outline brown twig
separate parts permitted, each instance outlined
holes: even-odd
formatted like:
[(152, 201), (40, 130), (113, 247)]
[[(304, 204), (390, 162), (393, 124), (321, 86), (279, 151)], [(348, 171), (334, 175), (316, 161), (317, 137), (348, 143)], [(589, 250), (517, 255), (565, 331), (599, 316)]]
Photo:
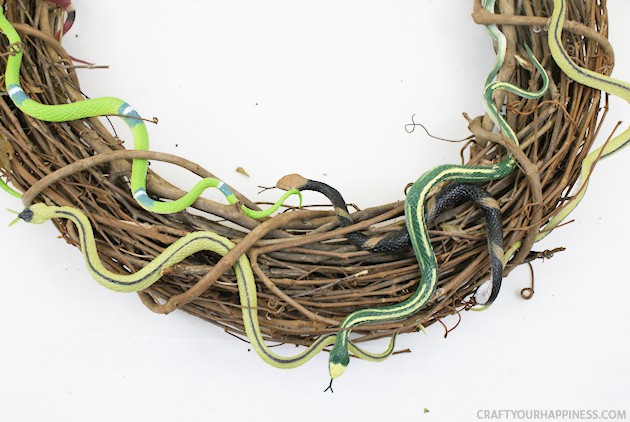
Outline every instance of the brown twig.
[[(410, 247), (378, 255), (359, 250), (345, 238), (350, 231), (383, 232), (401, 228), (402, 203), (390, 203), (352, 213), (353, 226), (341, 228), (330, 207), (325, 211), (294, 210), (259, 223), (244, 216), (236, 207), (202, 199), (194, 204), (197, 212), (184, 212), (173, 215), (154, 215), (140, 208), (132, 198), (127, 179), (133, 158), (168, 161), (204, 177), (214, 177), (210, 172), (189, 161), (171, 155), (139, 151), (125, 151), (121, 141), (97, 118), (61, 123), (43, 123), (22, 114), (5, 95), (0, 97), (0, 150), (6, 178), (25, 194), (25, 205), (37, 200), (80, 208), (93, 222), (100, 255), (108, 269), (122, 273), (132, 272), (145, 265), (177, 238), (196, 230), (212, 230), (233, 240), (237, 246), (224, 257), (202, 252), (165, 271), (161, 280), (140, 294), (140, 300), (154, 311), (168, 313), (178, 308), (224, 328), (229, 334), (244, 335), (239, 298), (233, 264), (244, 253), (249, 257), (256, 275), (261, 329), (267, 339), (283, 343), (310, 344), (318, 335), (333, 332), (341, 319), (356, 310), (399, 303), (410, 296), (420, 282), (417, 261)], [(516, 258), (527, 261), (535, 234), (561, 209), (580, 174), (580, 165), (596, 138), (608, 106), (598, 92), (564, 78), (550, 56), (544, 28), (551, 5), (549, 0), (522, 2), (518, 10), (514, 0), (499, 0), (494, 14), (489, 13), (475, 0), (473, 17), (478, 24), (499, 24), (508, 41), (508, 53), (498, 78), (528, 89), (540, 83), (529, 70), (517, 65), (515, 57), (527, 42), (551, 76), (550, 93), (545, 101), (524, 100), (513, 95), (495, 95), (497, 106), (505, 105), (507, 119), (522, 142), (518, 149), (493, 132), (490, 118), (470, 120), (473, 137), (461, 150), (462, 164), (483, 165), (501, 160), (509, 151), (520, 165), (510, 176), (483, 186), (498, 200), (503, 213), (505, 243), (524, 242)], [(471, 295), (488, 277), (489, 265), (482, 212), (465, 203), (441, 216), (429, 231), (439, 266), (439, 285), (430, 303), (417, 314), (403, 320), (358, 328), (361, 342), (418, 329), (471, 306)], [(25, 53), (21, 76), (24, 90), (38, 102), (59, 105), (84, 99), (71, 59), (53, 35), (61, 18), (44, 7), (42, 0), (5, 1), (6, 12), (24, 38), (19, 48)], [(607, 38), (607, 14), (604, 2), (569, 0), (567, 29), (562, 36), (574, 59), (588, 68), (608, 75), (612, 71), (613, 53)], [(185, 192), (150, 170), (147, 179), (148, 191), (161, 199), (176, 199)], [(54, 222), (66, 242), (78, 247), (76, 228), (70, 223)], [(0, 52), (9, 52), (7, 40), (0, 36)], [(0, 75), (4, 72), (7, 56), (0, 54)], [(242, 195), (238, 198), (252, 209), (256, 205)], [(442, 227), (457, 227), (457, 234)]]

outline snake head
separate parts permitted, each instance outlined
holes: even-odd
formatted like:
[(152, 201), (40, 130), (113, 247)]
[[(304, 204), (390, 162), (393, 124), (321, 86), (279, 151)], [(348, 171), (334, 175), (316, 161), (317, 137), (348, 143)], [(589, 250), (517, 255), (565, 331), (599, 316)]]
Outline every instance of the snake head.
[(46, 205), (42, 203), (38, 203), (26, 208), (18, 214), (18, 218), (26, 222), (34, 224), (41, 224), (45, 222), (54, 217), (52, 209)]
[(332, 379), (334, 379), (342, 375), (345, 371), (349, 363), (349, 357), (347, 349), (342, 347), (333, 347), (330, 353), (329, 358), (329, 373)]
[(329, 362), (329, 373), (331, 377), (331, 379), (334, 379), (342, 375), (345, 371), (347, 367), (341, 364)]
[(12, 213), (17, 214), (17, 218), (12, 221), (9, 225), (9, 227), (11, 227), (18, 223), (21, 219), (22, 220), (26, 222), (31, 222), (33, 218), (34, 214), (32, 210), (29, 208), (25, 208), (22, 212), (18, 212), (10, 210), (7, 210)]
[(276, 187), (282, 190), (288, 191), (294, 189), (299, 190), (307, 184), (308, 180), (302, 176), (297, 174), (291, 174), (283, 177), (276, 183)]
[(23, 211), (18, 214), (18, 218), (23, 220), (26, 222), (31, 222), (33, 219), (34, 215), (33, 211), (29, 208), (25, 208)]

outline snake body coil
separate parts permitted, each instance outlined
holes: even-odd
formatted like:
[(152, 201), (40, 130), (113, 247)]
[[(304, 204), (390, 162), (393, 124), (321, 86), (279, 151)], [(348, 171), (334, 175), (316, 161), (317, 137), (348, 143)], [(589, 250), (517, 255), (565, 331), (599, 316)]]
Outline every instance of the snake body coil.
[[(566, 0), (554, 0), (554, 6), (548, 29), (548, 43), (554, 60), (566, 75), (573, 80), (579, 83), (617, 96), (630, 103), (630, 84), (598, 73), (579, 66), (573, 61), (563, 46), (561, 38), (566, 12)], [(602, 146), (590, 152), (581, 163), (581, 180), (583, 185), (577, 195), (559, 213), (554, 216), (546, 226), (539, 239), (547, 235), (551, 229), (557, 227), (577, 206), (585, 194), (589, 175), (596, 160), (608, 157), (614, 153), (630, 145), (630, 126), (626, 130)]]
[[(136, 292), (147, 288), (161, 278), (162, 270), (179, 262), (197, 252), (205, 250), (214, 252), (222, 256), (226, 254), (235, 246), (229, 239), (208, 231), (200, 231), (191, 233), (181, 238), (168, 247), (150, 263), (135, 273), (122, 275), (111, 272), (105, 268), (99, 258), (91, 224), (82, 212), (74, 208), (49, 206), (39, 203), (31, 206), (20, 213), (19, 218), (32, 224), (41, 224), (51, 219), (66, 219), (72, 221), (77, 226), (84, 259), (92, 277), (105, 287), (120, 292)], [(234, 265), (245, 331), (255, 351), (268, 364), (281, 368), (294, 368), (305, 363), (326, 347), (334, 343), (337, 335), (333, 334), (320, 337), (304, 351), (296, 356), (286, 357), (273, 353), (265, 343), (259, 326), (257, 310), (257, 290), (252, 270), (246, 255), (242, 255)], [(379, 354), (368, 352), (351, 343), (348, 348), (359, 358), (372, 361), (381, 361), (392, 353), (396, 341), (393, 336), (389, 345), (383, 353)]]
[[(500, 179), (511, 173), (516, 165), (513, 158), (509, 153), (501, 162), (487, 166), (474, 166), (444, 165), (436, 167), (422, 175), (409, 189), (405, 203), (405, 218), (414, 251), (418, 260), (421, 276), (421, 281), (417, 289), (410, 298), (396, 305), (357, 311), (349, 315), (343, 320), (329, 359), (329, 372), (332, 379), (341, 375), (349, 365), (348, 343), (351, 329), (358, 325), (403, 319), (418, 312), (429, 302), (437, 285), (438, 277), (438, 267), (424, 218), (425, 200), (432, 189), (441, 182), (448, 181), (463, 183), (485, 182)], [(528, 54), (543, 80), (542, 88), (533, 94), (507, 82), (495, 81), (486, 85), (483, 98), (488, 112), (502, 132), (514, 143), (518, 145), (518, 138), (512, 129), (502, 116), (492, 100), (493, 93), (498, 90), (505, 90), (529, 99), (542, 98), (548, 87), (548, 76), (529, 48), (525, 46)], [(492, 68), (491, 76), (495, 72), (498, 66)]]
[[(6, 89), (12, 101), (22, 112), (34, 118), (48, 122), (63, 122), (87, 118), (112, 115), (120, 116), (130, 129), (134, 140), (134, 150), (148, 150), (149, 144), (148, 132), (143, 120), (138, 112), (126, 102), (120, 99), (112, 97), (106, 97), (84, 100), (72, 103), (53, 105), (47, 105), (41, 104), (30, 98), (20, 84), (20, 70), (23, 54), (20, 47), (21, 39), (17, 32), (4, 15), (0, 13), (0, 29), (7, 37), (11, 46), (11, 53), (8, 57), (5, 78)], [(219, 189), (231, 205), (238, 204), (238, 199), (229, 186), (220, 180), (213, 178), (202, 179), (188, 192), (182, 197), (170, 202), (163, 202), (152, 199), (148, 194), (146, 188), (146, 179), (148, 167), (148, 161), (143, 159), (133, 159), (130, 183), (133, 196), (139, 205), (149, 211), (161, 214), (175, 213), (183, 210), (192, 205), (206, 189), (211, 188)], [(291, 191), (286, 193), (270, 208), (263, 211), (252, 210), (242, 204), (241, 209), (244, 213), (252, 218), (262, 218), (270, 215), (277, 210), (290, 195), (299, 195), (299, 191)], [(12, 191), (5, 183), (1, 181), (3, 190)]]
[[(568, 77), (579, 83), (611, 94), (619, 97), (630, 103), (630, 83), (609, 77), (577, 65), (572, 59), (562, 44), (562, 33), (564, 26), (566, 10), (566, 0), (554, 0), (552, 16), (550, 18), (547, 38), (550, 51), (555, 62)], [(630, 145), (630, 126), (627, 129), (603, 145), (588, 153), (581, 163), (580, 180), (582, 184), (576, 195), (555, 214), (543, 228), (537, 237), (537, 241), (541, 240), (562, 223), (566, 218), (578, 205), (585, 195), (588, 184), (588, 180), (594, 165), (597, 161), (608, 157)], [(505, 261), (509, 260), (521, 245), (520, 240), (511, 246), (505, 255)]]
[[(509, 154), (501, 162), (486, 166), (439, 166), (422, 175), (410, 189), (405, 202), (406, 229), (393, 236), (370, 238), (359, 232), (350, 233), (347, 238), (358, 247), (377, 252), (397, 249), (411, 241), (421, 273), (421, 284), (408, 300), (393, 306), (358, 311), (347, 316), (342, 323), (340, 333), (320, 337), (304, 352), (294, 357), (283, 357), (271, 352), (265, 344), (258, 325), (256, 287), (247, 256), (241, 256), (234, 267), (236, 273), (245, 329), (254, 349), (266, 362), (281, 368), (295, 367), (304, 363), (325, 347), (335, 343), (330, 355), (329, 368), (332, 378), (339, 376), (349, 364), (348, 350), (363, 359), (379, 361), (385, 358), (393, 351), (394, 337), (383, 354), (369, 354), (349, 341), (350, 330), (357, 325), (405, 318), (419, 311), (429, 302), (438, 283), (437, 264), (426, 226), (443, 210), (439, 201), (443, 199), (446, 204), (456, 203), (466, 192), (460, 183), (485, 182), (502, 178), (512, 172), (516, 164)], [(66, 207), (50, 207), (37, 203), (21, 213), (20, 218), (33, 223), (41, 223), (52, 218), (69, 219), (77, 225), (85, 259), (91, 274), (102, 285), (117, 291), (138, 291), (148, 287), (160, 278), (162, 270), (201, 250), (209, 250), (224, 256), (234, 245), (229, 240), (210, 232), (194, 232), (180, 239), (167, 248), (154, 260), (135, 274), (122, 275), (109, 272), (100, 262), (89, 220), (77, 209)], [(5, 79), (7, 93), (18, 108), (28, 115), (43, 121), (58, 122), (108, 115), (120, 115), (132, 132), (135, 149), (148, 150), (148, 131), (139, 113), (123, 100), (107, 97), (58, 105), (43, 105), (31, 99), (21, 86), (19, 76), (22, 56), (20, 37), (4, 16), (0, 13), (0, 28), (11, 44)], [(582, 84), (614, 94), (630, 102), (630, 84), (584, 69), (573, 62), (562, 45), (561, 37), (566, 9), (566, 0), (553, 0), (554, 7), (548, 31), (549, 47), (555, 61), (569, 77)], [(171, 213), (180, 211), (191, 205), (208, 188), (218, 188), (232, 205), (239, 201), (230, 188), (218, 179), (203, 179), (182, 197), (172, 202), (162, 202), (149, 197), (146, 188), (147, 160), (135, 159), (132, 164), (131, 187), (134, 198), (144, 208), (155, 213)], [(487, 25), (488, 31), (497, 44), (497, 57), (492, 70), (486, 80), (483, 99), (490, 116), (509, 141), (518, 144), (518, 139), (493, 102), (492, 95), (499, 90), (506, 90), (526, 98), (540, 98), (547, 89), (547, 75), (526, 45), (527, 53), (542, 77), (543, 83), (539, 91), (530, 93), (506, 82), (494, 81), (505, 55), (505, 38), (496, 25)], [(577, 205), (584, 195), (588, 176), (596, 160), (609, 156), (630, 144), (630, 127), (623, 133), (586, 156), (582, 163), (581, 178), (585, 186), (547, 225), (538, 240), (560, 223)], [(271, 209), (257, 212), (242, 206), (243, 211), (253, 218), (265, 217), (275, 211), (290, 194), (299, 194), (299, 190), (318, 190), (330, 198), (342, 226), (352, 223), (342, 197), (325, 188), (320, 182), (309, 181), (301, 189), (289, 190)], [(478, 205), (482, 202), (495, 214), (486, 214), (493, 280), (500, 280), (500, 266), (495, 258), (500, 257), (498, 232), (502, 243), (499, 211), (499, 228), (491, 220), (496, 220), (497, 203), (489, 204), (486, 197), (479, 196)], [(436, 204), (424, 203), (432, 191), (440, 182), (454, 181), (436, 196)], [(483, 7), (491, 11), (496, 0), (482, 0)], [(15, 196), (20, 195), (0, 180), (0, 187)], [(493, 288), (488, 301), (495, 300), (498, 290)], [(511, 249), (518, 248), (519, 241)]]
[[(501, 211), (497, 202), (487, 191), (475, 185), (456, 183), (452, 183), (440, 190), (427, 204), (424, 217), (426, 224), (430, 225), (442, 213), (459, 205), (468, 200), (473, 201), (482, 211), (487, 223), (487, 235), (491, 272), (491, 280), (480, 287), (475, 295), (477, 302), (489, 307), (498, 295), (502, 281), (503, 263), (503, 232)], [(325, 183), (305, 178), (297, 174), (292, 174), (281, 178), (275, 186), (284, 190), (315, 191), (324, 195), (331, 201), (340, 226), (348, 227), (354, 224), (349, 214), (345, 200), (338, 190)], [(405, 227), (391, 234), (379, 236), (368, 236), (361, 232), (351, 232), (346, 235), (347, 239), (357, 247), (374, 252), (385, 252), (397, 250), (410, 244), (409, 232)]]

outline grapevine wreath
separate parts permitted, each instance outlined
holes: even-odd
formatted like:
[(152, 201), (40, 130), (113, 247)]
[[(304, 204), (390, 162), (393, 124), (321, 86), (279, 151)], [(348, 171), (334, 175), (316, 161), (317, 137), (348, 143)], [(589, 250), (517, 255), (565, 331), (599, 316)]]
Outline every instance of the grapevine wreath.
[[(423, 329), (449, 315), (492, 303), (499, 292), (501, 276), (539, 256), (549, 256), (553, 251), (532, 252), (535, 243), (562, 223), (586, 192), (586, 182), (598, 160), (624, 147), (628, 138), (625, 132), (591, 151), (602, 120), (602, 90), (630, 100), (630, 85), (608, 78), (613, 66), (613, 51), (607, 40), (606, 1), (585, 0), (474, 0), (472, 17), (476, 24), (484, 25), (494, 41), (497, 58), (482, 93), (488, 114), (469, 118), (470, 139), (461, 150), (463, 165), (439, 166), (424, 173), (407, 191), (406, 200), (349, 213), (341, 193), (326, 184), (297, 175), (284, 176), (276, 186), (287, 191), (273, 207), (263, 209), (199, 165), (181, 157), (150, 150), (143, 117), (126, 102), (109, 97), (85, 101), (74, 68), (85, 64), (66, 53), (60, 42), (76, 16), (69, 0), (4, 0), (3, 5), (0, 70), (3, 80), (0, 101), (0, 165), (5, 176), (2, 186), (7, 193), (22, 198), (25, 207), (18, 219), (36, 223), (52, 220), (65, 240), (83, 251), (90, 274), (104, 286), (121, 291), (136, 291), (142, 303), (154, 312), (166, 314), (179, 309), (220, 326), (228, 333), (247, 337), (264, 361), (279, 367), (294, 367), (331, 345), (331, 375), (336, 378), (348, 364), (348, 351), (360, 358), (379, 361), (392, 354), (393, 342), (381, 356), (363, 351), (361, 342)], [(147, 168), (147, 160), (166, 161), (191, 171), (204, 180), (187, 193)], [(276, 213), (285, 198), (305, 190), (318, 190), (331, 201), (329, 210), (285, 207)], [(127, 150), (99, 116), (123, 119), (131, 130), (135, 148)], [(308, 348), (295, 357), (279, 358), (265, 346), (265, 342), (294, 343)], [(228, 203), (206, 200), (201, 194), (208, 188), (221, 190)], [(523, 290), (525, 299), (534, 291)]]

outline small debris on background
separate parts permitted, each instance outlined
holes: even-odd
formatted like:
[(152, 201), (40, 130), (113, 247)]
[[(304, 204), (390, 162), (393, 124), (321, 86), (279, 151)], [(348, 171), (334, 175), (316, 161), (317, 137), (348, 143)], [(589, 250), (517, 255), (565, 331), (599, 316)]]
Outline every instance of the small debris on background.
[(243, 168), (244, 167), (238, 166), (235, 171), (238, 173), (243, 175), (247, 177), (251, 177), (250, 176)]

